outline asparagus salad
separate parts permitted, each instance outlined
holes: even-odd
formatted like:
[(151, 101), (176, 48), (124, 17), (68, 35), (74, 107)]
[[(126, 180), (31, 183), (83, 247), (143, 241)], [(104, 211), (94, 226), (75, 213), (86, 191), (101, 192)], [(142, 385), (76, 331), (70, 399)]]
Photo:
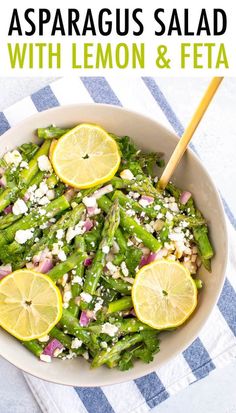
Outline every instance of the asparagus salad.
[(205, 219), (195, 205), (192, 195), (170, 183), (163, 192), (158, 187), (158, 168), (165, 166), (161, 153), (145, 153), (138, 149), (129, 137), (118, 137), (95, 125), (81, 124), (72, 129), (63, 129), (53, 126), (37, 129), (39, 144), (25, 143), (14, 150), (6, 153), (0, 161), (0, 319), (0, 325), (17, 339), (31, 352), (42, 361), (49, 362), (55, 357), (63, 360), (83, 356), (94, 368), (105, 364), (109, 368), (116, 367), (121, 370), (130, 369), (137, 358), (148, 364), (159, 350), (159, 335), (161, 330), (174, 330), (188, 318), (196, 307), (198, 291), (203, 285), (197, 275), (202, 265), (210, 272), (213, 252)]

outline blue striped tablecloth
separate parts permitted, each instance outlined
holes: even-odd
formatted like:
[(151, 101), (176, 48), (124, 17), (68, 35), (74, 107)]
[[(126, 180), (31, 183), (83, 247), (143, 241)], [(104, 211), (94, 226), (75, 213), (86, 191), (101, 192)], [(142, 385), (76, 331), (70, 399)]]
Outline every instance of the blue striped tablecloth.
[[(231, 183), (224, 182), (224, 177), (230, 176), (236, 172), (230, 157), (224, 161), (214, 158), (209, 140), (195, 138), (192, 148), (204, 161), (209, 163), (210, 172), (217, 180), (219, 188), (222, 192), (230, 239), (230, 256), (226, 279), (223, 290), (217, 305), (199, 336), (186, 350), (167, 365), (148, 375), (127, 383), (101, 388), (74, 388), (52, 384), (24, 374), (26, 379), (43, 412), (56, 413), (145, 413), (169, 397), (195, 381), (204, 377), (216, 368), (224, 365), (236, 356), (236, 284), (235, 280), (236, 262), (236, 237), (235, 233), (236, 225), (236, 200), (231, 189)], [(0, 134), (26, 117), (37, 112), (63, 104), (87, 102), (105, 103), (128, 107), (153, 117), (163, 124), (176, 132), (179, 136), (183, 133), (184, 127), (176, 114), (181, 115), (185, 122), (196, 104), (190, 101), (193, 97), (191, 90), (194, 90), (194, 96), (202, 93), (198, 86), (200, 84), (205, 86), (204, 81), (195, 79), (156, 79), (148, 77), (140, 78), (125, 78), (121, 79), (98, 77), (84, 77), (80, 78), (62, 78), (10, 107), (0, 114)], [(216, 98), (213, 120), (226, 107)], [(236, 148), (235, 140), (229, 135), (227, 143), (232, 159)], [(223, 144), (220, 135), (214, 143), (216, 147)], [(200, 128), (200, 132), (204, 137), (209, 135)], [(225, 172), (223, 178), (219, 172), (220, 168)], [(179, 87), (176, 82), (183, 84), (183, 90)], [(220, 94), (224, 94), (224, 85)], [(180, 92), (176, 93), (177, 88)]]

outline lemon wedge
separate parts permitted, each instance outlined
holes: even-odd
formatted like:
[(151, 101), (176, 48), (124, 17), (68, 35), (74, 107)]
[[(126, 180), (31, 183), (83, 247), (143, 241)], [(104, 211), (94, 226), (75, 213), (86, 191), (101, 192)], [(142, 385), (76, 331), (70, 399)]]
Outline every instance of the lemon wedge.
[(132, 289), (132, 299), (136, 315), (144, 323), (156, 329), (164, 329), (177, 327), (184, 323), (190, 316), (194, 310), (197, 304), (197, 289), (194, 281), (191, 276), (190, 271), (180, 263), (163, 259), (155, 261), (141, 268), (137, 274)]
[(114, 176), (118, 169), (120, 162), (120, 155), (117, 143), (105, 130), (98, 126), (89, 124), (80, 124), (61, 137), (52, 152), (51, 160), (56, 173), (63, 182), (73, 187), (81, 189), (88, 188), (107, 182)]
[(26, 269), (22, 269), (14, 272), (3, 278), (0, 283), (0, 326), (18, 339), (24, 341), (40, 338), (48, 333), (58, 322), (62, 314), (62, 301), (60, 292), (54, 283), (47, 275)]

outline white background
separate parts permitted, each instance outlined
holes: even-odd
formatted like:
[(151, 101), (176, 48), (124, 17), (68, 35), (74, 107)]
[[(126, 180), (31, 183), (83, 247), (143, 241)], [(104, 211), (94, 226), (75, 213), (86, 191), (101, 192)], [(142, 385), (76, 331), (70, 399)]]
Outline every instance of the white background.
[[(236, 53), (235, 49), (236, 27), (236, 4), (229, 0), (206, 0), (200, 0), (191, 3), (187, 0), (180, 0), (176, 1), (168, 0), (155, 2), (151, 1), (144, 2), (140, 0), (119, 0), (119, 4), (106, 0), (91, 0), (83, 3), (76, 0), (70, 0), (69, 4), (61, 0), (53, 3), (45, 0), (36, 1), (24, 0), (17, 1), (10, 0), (1, 3), (0, 10), (0, 76), (37, 76), (86, 75), (91, 76), (113, 74), (123, 76), (129, 74), (157, 76), (184, 76), (188, 75), (195, 76), (218, 75), (235, 76), (236, 70)], [(113, 35), (105, 37), (97, 35), (96, 37), (88, 36), (63, 37), (58, 34), (54, 37), (50, 37), (54, 13), (56, 8), (61, 8), (66, 28), (67, 16), (67, 7), (79, 9), (81, 16), (80, 30), (82, 30), (86, 7), (91, 7), (94, 12), (95, 25), (97, 26), (96, 20), (97, 12), (105, 6), (112, 10), (112, 19), (115, 25), (114, 12), (116, 8), (123, 9), (127, 7), (131, 10), (138, 7), (143, 8), (142, 20), (144, 24), (144, 34), (138, 37), (132, 36), (120, 37)], [(127, 44), (144, 42), (146, 51), (146, 66), (145, 70), (128, 68), (124, 69), (71, 69), (71, 45), (74, 42), (78, 44), (78, 50), (82, 55), (83, 43), (110, 42), (114, 44), (125, 41)], [(206, 8), (209, 18), (209, 24), (212, 28), (212, 8), (223, 8), (227, 14), (228, 22), (226, 35), (215, 37), (197, 36), (178, 37), (176, 33), (171, 36), (155, 36), (154, 31), (158, 28), (153, 16), (155, 8), (165, 8), (163, 19), (167, 27), (170, 20), (171, 11), (174, 7), (178, 8), (180, 21), (183, 28), (183, 8), (189, 8), (189, 25), (191, 30), (196, 31), (201, 9)], [(23, 69), (11, 69), (7, 47), (9, 40), (12, 44), (18, 42), (25, 43), (47, 42), (61, 43), (61, 59), (62, 65), (61, 69), (47, 69), (47, 51), (45, 55), (45, 69), (37, 69), (37, 54), (35, 54), (35, 69), (27, 69), (28, 62)], [(201, 43), (208, 42), (225, 43), (230, 69), (192, 69), (192, 58), (186, 70), (181, 70), (180, 65), (180, 42)], [(25, 22), (23, 17), (25, 9), (35, 7), (35, 24), (38, 20), (37, 8), (50, 8), (52, 17), (47, 26), (44, 37), (35, 36), (27, 37), (14, 35), (8, 38), (8, 32), (13, 8), (17, 6), (23, 30), (29, 30), (29, 25)], [(168, 46), (168, 55), (171, 59), (171, 69), (158, 69), (155, 65), (156, 49), (159, 44), (164, 44)], [(203, 65), (207, 58), (204, 47), (203, 50)], [(218, 53), (213, 52), (213, 63)], [(130, 29), (138, 27), (131, 22)]]

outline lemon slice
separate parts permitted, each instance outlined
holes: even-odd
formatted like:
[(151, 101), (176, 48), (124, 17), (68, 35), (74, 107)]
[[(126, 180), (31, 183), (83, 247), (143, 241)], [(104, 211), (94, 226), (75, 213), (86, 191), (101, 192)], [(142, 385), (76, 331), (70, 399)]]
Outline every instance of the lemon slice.
[(80, 124), (60, 138), (52, 153), (51, 161), (56, 172), (60, 179), (67, 184), (73, 187), (81, 189), (85, 188), (89, 188), (108, 181), (113, 177), (118, 169), (120, 162), (120, 155), (117, 143), (105, 130), (98, 126), (89, 124)]
[(158, 260), (144, 267), (137, 273), (132, 290), (132, 299), (137, 317), (143, 322), (156, 329), (163, 329), (176, 327), (184, 323), (194, 310), (197, 304), (197, 289), (188, 269), (186, 269), (181, 263), (165, 260)]
[(36, 272), (26, 269), (13, 272), (1, 280), (0, 285), (0, 326), (20, 340), (27, 341), (33, 339), (39, 338), (47, 334), (58, 322), (62, 314), (62, 303), (60, 291), (53, 282), (47, 275)]

